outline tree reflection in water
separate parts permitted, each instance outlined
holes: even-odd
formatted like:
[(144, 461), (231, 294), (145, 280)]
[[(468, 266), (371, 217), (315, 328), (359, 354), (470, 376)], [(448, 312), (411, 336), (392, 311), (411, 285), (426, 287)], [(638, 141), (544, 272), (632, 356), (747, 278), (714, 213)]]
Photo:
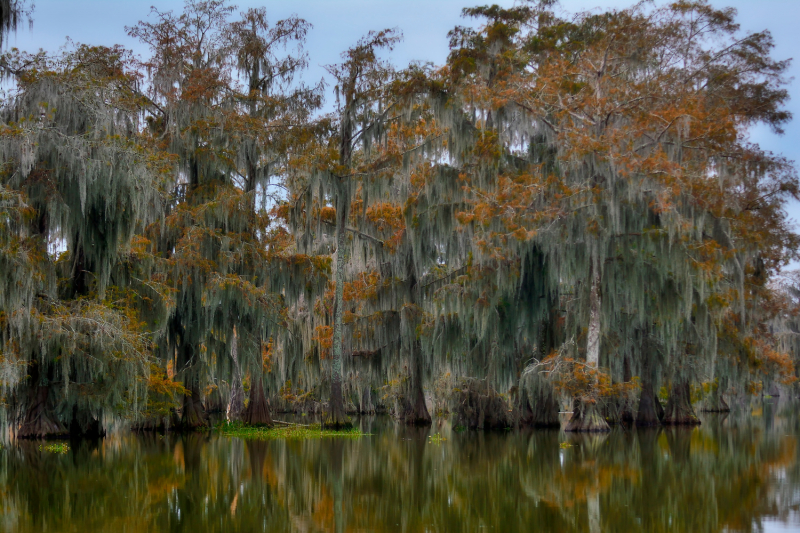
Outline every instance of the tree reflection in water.
[[(617, 429), (607, 435), (567, 435), (558, 431), (479, 433), (453, 432), (446, 421), (435, 429), (409, 428), (379, 417), (360, 421), (371, 436), (355, 440), (245, 441), (204, 434), (170, 435), (118, 434), (96, 443), (75, 443), (66, 455), (44, 452), (35, 441), (9, 444), (0, 453), (0, 530), (11, 532), (67, 531), (128, 533), (151, 531), (223, 532), (240, 531), (440, 531), (452, 532), (491, 529), (506, 531), (663, 531), (758, 531), (765, 519), (796, 523), (800, 474), (797, 459), (799, 429), (794, 406), (759, 402), (742, 414), (706, 416), (702, 427), (637, 430)], [(437, 445), (426, 437), (436, 430), (447, 439)]]

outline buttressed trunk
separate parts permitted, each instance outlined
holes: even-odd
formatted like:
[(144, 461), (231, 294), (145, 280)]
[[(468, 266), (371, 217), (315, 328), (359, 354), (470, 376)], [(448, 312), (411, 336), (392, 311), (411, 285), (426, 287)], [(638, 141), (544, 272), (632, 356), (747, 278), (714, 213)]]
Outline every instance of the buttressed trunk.
[[(601, 275), (598, 261), (594, 260), (590, 270), (591, 283), (590, 292), (590, 317), (587, 336), (586, 364), (590, 367), (597, 370), (599, 364), (600, 344), (600, 325), (601, 299), (600, 289)], [(574, 404), (573, 416), (564, 431), (585, 432), (599, 432), (610, 431), (610, 427), (601, 414), (597, 404), (593, 402), (584, 402), (576, 400)]]
[(272, 426), (273, 424), (268, 404), (262, 383), (262, 377), (257, 374), (252, 376), (252, 384), (250, 392), (250, 400), (247, 408), (244, 414), (244, 422), (249, 425), (257, 425)]
[(28, 403), (23, 421), (17, 432), (17, 438), (25, 439), (32, 438), (43, 438), (61, 436), (66, 436), (68, 432), (49, 407), (48, 402), (50, 394), (50, 386), (40, 384), (39, 364), (35, 361), (30, 364), (30, 381), (31, 385), (28, 391)]
[(64, 426), (50, 411), (47, 406), (49, 397), (50, 386), (36, 385), (29, 392), (29, 405), (26, 411), (25, 417), (17, 433), (17, 438), (23, 439), (32, 438), (44, 438), (60, 436), (66, 436), (68, 433)]
[(664, 425), (699, 425), (700, 421), (695, 414), (691, 404), (691, 395), (689, 381), (684, 379), (673, 381), (663, 421)]
[(523, 392), (522, 404), (522, 416), (520, 420), (520, 425), (524, 427), (545, 428), (561, 428), (561, 422), (559, 416), (559, 406), (555, 390), (551, 382), (541, 376), (537, 376), (535, 385), (532, 391), (527, 391)]
[(426, 405), (422, 383), (422, 352), (420, 343), (418, 340), (413, 343), (412, 354), (412, 375), (411, 394), (404, 418), (406, 423), (410, 425), (427, 426), (431, 425), (432, 421)]
[(639, 404), (635, 422), (637, 427), (650, 427), (660, 425), (660, 419), (663, 415), (659, 416), (658, 410), (661, 406), (656, 396), (654, 389), (654, 377), (653, 366), (650, 355), (643, 349), (642, 356), (642, 364), (641, 391)]
[(181, 421), (181, 426), (185, 429), (191, 430), (209, 426), (208, 419), (203, 405), (199, 382), (194, 378), (189, 385), (190, 395), (184, 396), (183, 410)]

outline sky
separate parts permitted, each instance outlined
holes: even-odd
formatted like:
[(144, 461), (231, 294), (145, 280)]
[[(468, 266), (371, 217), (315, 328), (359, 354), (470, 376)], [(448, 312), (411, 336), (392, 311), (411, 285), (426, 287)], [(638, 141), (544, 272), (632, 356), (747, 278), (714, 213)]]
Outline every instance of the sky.
[[(389, 57), (395, 65), (402, 67), (415, 60), (443, 64), (448, 52), (447, 32), (457, 25), (469, 25), (474, 23), (459, 16), (463, 7), (486, 3), (491, 0), (345, 0), (232, 0), (241, 9), (265, 6), (272, 22), (294, 14), (306, 19), (313, 25), (306, 44), (310, 59), (310, 67), (304, 79), (312, 84), (327, 75), (323, 66), (338, 62), (340, 53), (369, 31), (397, 27), (405, 37)], [(65, 44), (67, 36), (76, 42), (97, 45), (121, 44), (146, 57), (148, 49), (127, 35), (124, 28), (147, 19), (153, 4), (161, 11), (180, 11), (184, 0), (35, 0), (32, 30), (24, 25), (8, 41), (8, 45), (29, 51), (43, 50), (54, 51)], [(777, 59), (799, 58), (791, 66), (788, 76), (796, 78), (789, 86), (791, 98), (788, 108), (797, 118), (786, 127), (784, 136), (775, 135), (767, 128), (754, 128), (750, 133), (751, 140), (767, 150), (781, 154), (796, 162), (800, 161), (800, 24), (800, 0), (710, 0), (715, 7), (735, 7), (738, 11), (738, 20), (743, 32), (771, 31), (776, 44), (773, 55)], [(567, 14), (585, 10), (630, 7), (635, 0), (560, 0), (560, 10)], [(800, 221), (800, 203), (794, 202), (786, 209), (792, 221)], [(514, 0), (493, 0), (498, 4), (508, 7), (514, 5)]]

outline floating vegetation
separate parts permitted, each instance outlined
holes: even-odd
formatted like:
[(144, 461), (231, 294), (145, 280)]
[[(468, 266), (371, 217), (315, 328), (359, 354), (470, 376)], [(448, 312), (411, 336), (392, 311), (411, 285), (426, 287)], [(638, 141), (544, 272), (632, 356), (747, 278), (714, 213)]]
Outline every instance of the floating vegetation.
[(224, 436), (247, 439), (268, 440), (299, 440), (323, 438), (357, 438), (370, 435), (357, 428), (339, 430), (323, 429), (320, 424), (303, 425), (282, 423), (273, 427), (263, 426), (247, 426), (242, 424), (225, 422), (217, 426), (217, 431)]
[(429, 443), (438, 445), (447, 440), (447, 439), (440, 434), (439, 433), (435, 433), (435, 434), (429, 436)]
[(70, 448), (68, 444), (64, 442), (60, 443), (55, 443), (43, 445), (39, 445), (39, 450), (44, 451), (51, 453), (65, 454), (69, 452)]

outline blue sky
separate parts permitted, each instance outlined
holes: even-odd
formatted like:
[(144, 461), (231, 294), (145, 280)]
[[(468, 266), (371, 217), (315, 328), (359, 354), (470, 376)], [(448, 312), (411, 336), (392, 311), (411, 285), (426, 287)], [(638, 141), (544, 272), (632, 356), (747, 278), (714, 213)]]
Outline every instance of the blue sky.
[[(462, 7), (486, 3), (488, 1), (450, 0), (233, 0), (242, 9), (263, 6), (267, 8), (271, 20), (278, 20), (295, 13), (313, 23), (306, 47), (310, 55), (311, 67), (304, 78), (311, 83), (325, 76), (323, 65), (337, 62), (341, 51), (347, 48), (369, 30), (397, 27), (403, 32), (405, 39), (390, 56), (396, 65), (402, 66), (413, 60), (431, 61), (440, 65), (445, 59), (448, 51), (446, 34), (452, 27), (471, 23), (459, 16)], [(182, 9), (183, 0), (35, 0), (34, 22), (32, 30), (24, 26), (8, 40), (8, 45), (31, 51), (39, 49), (55, 50), (64, 44), (67, 36), (77, 42), (102, 45), (122, 44), (145, 56), (148, 50), (126, 35), (124, 28), (148, 17), (151, 4), (163, 11)], [(784, 59), (800, 56), (800, 29), (800, 0), (711, 0), (712, 5), (734, 7), (739, 11), (738, 21), (746, 33), (770, 29), (776, 41), (774, 57)], [(796, 80), (788, 87), (792, 98), (788, 108), (797, 117), (787, 128), (784, 136), (773, 135), (767, 128), (754, 128), (750, 139), (766, 149), (783, 155), (794, 161), (800, 161), (800, 80)], [(561, 9), (567, 12), (614, 7), (627, 7), (633, 4), (633, 0), (561, 0)], [(793, 203), (788, 210), (792, 220), (800, 221), (800, 203)], [(800, 78), (800, 63), (794, 62), (789, 73), (790, 77)], [(495, 0), (499, 5), (512, 6), (513, 0)]]

